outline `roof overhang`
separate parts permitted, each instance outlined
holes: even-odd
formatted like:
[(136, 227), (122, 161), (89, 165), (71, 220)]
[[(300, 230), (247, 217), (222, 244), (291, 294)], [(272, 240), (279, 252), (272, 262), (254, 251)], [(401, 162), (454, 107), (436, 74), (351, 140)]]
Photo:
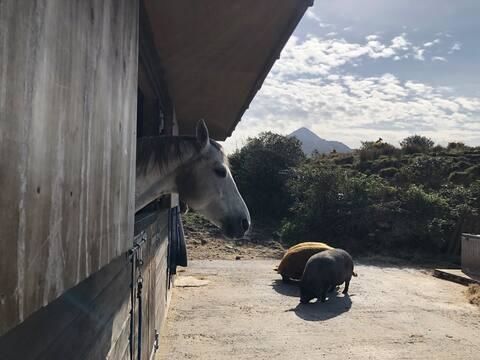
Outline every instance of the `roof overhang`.
[(207, 122), (212, 139), (223, 140), (230, 136), (254, 97), (296, 26), (313, 0), (243, 0), (239, 1), (219, 0), (178, 0), (172, 1), (144, 0), (146, 11), (170, 96), (174, 106), (181, 133), (191, 133), (198, 119), (203, 118)]

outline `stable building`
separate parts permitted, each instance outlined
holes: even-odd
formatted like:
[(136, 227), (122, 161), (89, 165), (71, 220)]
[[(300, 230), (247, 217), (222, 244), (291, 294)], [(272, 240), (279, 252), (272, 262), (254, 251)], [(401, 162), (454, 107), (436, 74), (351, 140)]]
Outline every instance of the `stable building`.
[(205, 119), (213, 139), (223, 140), (231, 135), (312, 0), (264, 0), (260, 1), (190, 0), (5, 0), (0, 3), (0, 359), (150, 359), (155, 352), (167, 309), (176, 266), (186, 263), (178, 227), (178, 197), (174, 194), (160, 198), (139, 211), (135, 211), (136, 140), (143, 136), (191, 134), (199, 118)]

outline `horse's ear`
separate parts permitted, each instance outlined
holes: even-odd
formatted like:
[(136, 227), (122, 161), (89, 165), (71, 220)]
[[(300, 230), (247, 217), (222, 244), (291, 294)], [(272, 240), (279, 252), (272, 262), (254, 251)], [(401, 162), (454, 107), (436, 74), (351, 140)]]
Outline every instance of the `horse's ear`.
[(203, 119), (202, 119), (198, 121), (196, 129), (196, 136), (200, 146), (202, 150), (206, 148), (209, 145), (210, 141), (209, 136), (208, 129)]

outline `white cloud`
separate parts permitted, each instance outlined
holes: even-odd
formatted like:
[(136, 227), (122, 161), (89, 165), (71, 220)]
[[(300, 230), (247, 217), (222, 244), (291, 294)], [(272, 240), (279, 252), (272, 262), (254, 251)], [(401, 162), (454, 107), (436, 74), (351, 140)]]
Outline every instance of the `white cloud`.
[(417, 83), (412, 81), (406, 81), (404, 85), (410, 91), (417, 93), (417, 94), (428, 95), (432, 94), (432, 93), (434, 89), (431, 87), (421, 83)]
[(354, 147), (359, 146), (360, 141), (381, 137), (390, 142), (396, 144), (403, 138), (413, 133), (420, 133), (441, 142), (463, 139), (467, 143), (476, 139), (474, 134), (480, 132), (480, 98), (470, 97), (455, 97), (443, 89), (418, 82), (410, 81), (403, 82), (393, 75), (388, 73), (381, 76), (369, 77), (364, 78), (352, 75), (330, 74), (327, 82), (313, 78), (286, 81), (276, 76), (269, 77), (259, 94), (255, 103), (238, 126), (234, 137), (226, 141), (226, 147), (230, 151), (243, 144), (246, 138), (267, 130), (287, 134), (301, 126), (309, 126), (322, 137), (340, 140)]
[(413, 48), (414, 52), (414, 59), (421, 61), (423, 61), (425, 60), (424, 55), (425, 49), (421, 49), (417, 47), (415, 47)]
[(306, 13), (306, 17), (317, 22), (319, 26), (319, 27), (324, 28), (332, 27), (332, 25), (331, 24), (323, 23), (321, 19), (312, 9), (308, 9)]
[(278, 76), (288, 79), (288, 78), (305, 76), (310, 77), (319, 77), (327, 75), (333, 70), (344, 65), (349, 64), (354, 67), (360, 66), (364, 58), (377, 59), (386, 59), (390, 58), (395, 61), (399, 61), (403, 59), (414, 59), (420, 61), (425, 61), (425, 48), (415, 45), (408, 41), (405, 33), (395, 37), (390, 41), (382, 42), (380, 38), (376, 35), (370, 35), (366, 37), (366, 43), (349, 42), (342, 38), (330, 38), (336, 33), (329, 33), (330, 36), (318, 37), (308, 34), (303, 41), (294, 36), (291, 37), (281, 55), (281, 59), (277, 64), (272, 71)]
[(308, 9), (306, 13), (306, 17), (313, 20), (317, 21), (321, 21), (319, 17), (316, 15), (312, 9)]
[(318, 23), (319, 27), (322, 28), (328, 28), (333, 26), (331, 24), (323, 23), (319, 22), (321, 23)]
[(324, 36), (331, 37), (338, 35), (338, 33), (336, 32), (330, 32), (328, 33)]
[(391, 48), (396, 49), (398, 49), (407, 50), (408, 48), (411, 44), (406, 39), (406, 34), (404, 33), (392, 39), (391, 44)]
[(435, 39), (435, 40), (423, 44), (424, 47), (432, 47), (432, 46), (440, 43), (440, 39)]
[(453, 44), (453, 45), (448, 52), (448, 54), (451, 54), (455, 52), (456, 51), (462, 50), (461, 49), (461, 43), (456, 42), (456, 43)]
[(353, 27), (349, 26), (348, 27), (344, 27), (343, 30), (345, 31), (349, 31), (353, 30)]
[(456, 100), (459, 105), (464, 109), (467, 111), (472, 112), (478, 111), (480, 107), (480, 99), (478, 98), (474, 98), (458, 97)]
[[(395, 144), (403, 138), (413, 133), (419, 133), (444, 142), (460, 139), (468, 143), (480, 141), (475, 135), (480, 132), (480, 97), (455, 96), (451, 88), (430, 85), (416, 81), (401, 81), (395, 75), (387, 73), (380, 76), (363, 77), (345, 73), (344, 64), (357, 65), (362, 63), (362, 59), (390, 58), (397, 61), (407, 58), (424, 60), (426, 48), (411, 44), (403, 33), (390, 42), (371, 37), (364, 43), (352, 43), (342, 39), (321, 38), (310, 36), (302, 41), (295, 37), (291, 38), (249, 110), (231, 138), (224, 144), (229, 152), (242, 145), (248, 136), (255, 136), (261, 131), (269, 130), (286, 134), (301, 126), (309, 126), (321, 136), (342, 141), (352, 146), (358, 146), (361, 141), (381, 137)], [(431, 61), (447, 61), (443, 56), (433, 56)]]

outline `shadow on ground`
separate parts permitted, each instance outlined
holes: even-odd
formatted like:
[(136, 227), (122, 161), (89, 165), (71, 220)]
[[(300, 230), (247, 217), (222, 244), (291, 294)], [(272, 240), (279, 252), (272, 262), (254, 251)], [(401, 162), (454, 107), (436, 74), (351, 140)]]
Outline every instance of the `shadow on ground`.
[(274, 290), (278, 293), (285, 296), (298, 297), (299, 297), (300, 293), (298, 285), (299, 282), (291, 281), (287, 283), (279, 279), (273, 281), (271, 285)]
[(352, 306), (352, 302), (348, 294), (340, 296), (337, 294), (331, 294), (327, 301), (323, 303), (321, 301), (305, 304), (300, 303), (293, 309), (290, 311), (294, 311), (296, 315), (304, 320), (309, 321), (323, 321), (328, 320), (349, 311)]

